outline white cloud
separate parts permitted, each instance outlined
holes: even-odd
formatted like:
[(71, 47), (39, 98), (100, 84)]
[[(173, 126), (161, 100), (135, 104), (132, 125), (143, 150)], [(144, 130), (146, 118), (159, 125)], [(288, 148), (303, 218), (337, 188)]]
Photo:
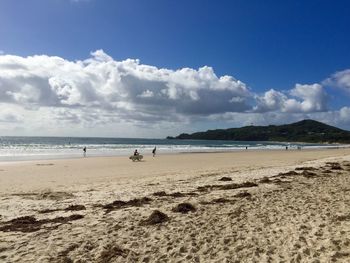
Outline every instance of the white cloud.
[(80, 126), (114, 122), (133, 122), (139, 126), (142, 122), (148, 123), (163, 122), (183, 122), (191, 116), (205, 116), (209, 114), (229, 112), (243, 112), (251, 109), (249, 102), (252, 94), (244, 83), (230, 76), (217, 77), (212, 68), (205, 66), (197, 70), (189, 68), (174, 70), (166, 69), (142, 64), (136, 59), (129, 59), (122, 61), (116, 61), (100, 49), (91, 53), (91, 57), (81, 61), (70, 61), (59, 57), (40, 55), (25, 57), (6, 55), (0, 56), (0, 103), (8, 105), (15, 105), (31, 113), (29, 115), (46, 113), (50, 112), (51, 120), (66, 121)]
[(346, 69), (348, 70), (341, 71), (334, 74), (329, 78), (324, 81), (324, 84), (327, 85), (333, 86), (344, 89), (345, 90), (349, 92), (350, 92), (350, 69)]
[(325, 91), (323, 87), (319, 84), (306, 85), (296, 84), (296, 86), (286, 94), (276, 90), (272, 89), (268, 91), (262, 96), (256, 96), (257, 104), (254, 108), (254, 112), (266, 112), (275, 111), (295, 113), (302, 113), (319, 112), (326, 111), (327, 109), (328, 96)]
[[(26, 107), (58, 107), (62, 108), (81, 107), (97, 107), (110, 111), (115, 111), (119, 114), (127, 114), (127, 110), (134, 109), (151, 114), (156, 114), (160, 107), (166, 112), (174, 114), (204, 114), (231, 111), (244, 111), (250, 107), (246, 100), (251, 95), (245, 84), (231, 77), (226, 76), (218, 78), (211, 67), (204, 67), (197, 70), (187, 68), (176, 70), (161, 69), (151, 66), (140, 64), (139, 60), (128, 59), (124, 61), (116, 61), (99, 49), (98, 51), (91, 53), (92, 57), (86, 60), (73, 62), (57, 57), (42, 56), (22, 57), (6, 55), (0, 57), (0, 101), (3, 102), (20, 104)], [(127, 118), (133, 118), (132, 113)]]
[[(0, 55), (0, 127), (2, 131), (17, 131), (22, 134), (53, 135), (126, 136), (163, 136), (184, 131), (189, 127), (193, 128), (200, 123), (209, 127), (211, 122), (228, 123), (228, 126), (239, 126), (243, 124), (258, 123), (264, 124), (275, 123), (283, 123), (308, 117), (322, 118), (336, 121), (343, 125), (350, 125), (346, 120), (349, 116), (349, 107), (331, 113), (327, 111), (327, 95), (321, 84), (304, 85), (298, 84), (292, 89), (288, 91), (269, 90), (260, 96), (251, 91), (245, 83), (230, 76), (217, 76), (211, 67), (205, 66), (198, 69), (186, 68), (174, 70), (141, 64), (136, 58), (117, 61), (101, 50), (96, 50), (87, 60), (71, 61), (58, 57), (44, 55), (24, 57), (8, 55)], [(160, 130), (155, 132), (154, 126)]]

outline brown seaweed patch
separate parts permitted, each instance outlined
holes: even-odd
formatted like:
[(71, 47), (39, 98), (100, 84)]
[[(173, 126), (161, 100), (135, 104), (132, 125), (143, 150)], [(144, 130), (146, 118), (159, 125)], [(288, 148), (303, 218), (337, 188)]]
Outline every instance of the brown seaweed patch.
[(319, 170), (317, 168), (313, 167), (298, 167), (294, 169), (297, 171), (312, 171)]
[(279, 173), (278, 176), (295, 176), (300, 174), (294, 171), (289, 171), (284, 173)]
[(101, 206), (109, 212), (113, 210), (116, 210), (128, 207), (138, 206), (136, 207), (142, 206), (145, 204), (149, 204), (152, 200), (153, 199), (146, 197), (144, 197), (139, 199), (137, 198), (127, 201), (116, 200), (114, 202)]
[(68, 207), (63, 210), (65, 211), (75, 211), (86, 210), (86, 207), (83, 205), (72, 205), (68, 206)]
[(176, 193), (171, 193), (168, 195), (175, 198), (184, 197), (185, 195), (185, 194), (180, 192), (174, 192)]
[(35, 165), (39, 166), (52, 166), (55, 164), (51, 163), (39, 163)]
[(59, 211), (63, 211), (60, 209), (46, 209), (42, 210), (37, 211), (41, 214), (51, 213)]
[(156, 210), (152, 212), (152, 213), (146, 220), (142, 220), (140, 224), (143, 225), (152, 225), (159, 224), (164, 222), (169, 221), (169, 217), (164, 213), (158, 210)]
[(218, 180), (220, 181), (232, 181), (232, 178), (230, 177), (223, 177)]
[(197, 187), (197, 190), (202, 192), (206, 191), (217, 190), (229, 190), (243, 188), (255, 187), (259, 185), (253, 182), (245, 182), (240, 184), (235, 183), (223, 185), (208, 185)]
[(348, 215), (339, 215), (334, 218), (334, 221), (349, 221), (350, 219), (350, 214), (346, 214)]
[(248, 192), (244, 191), (239, 193), (238, 192), (235, 196), (234, 194), (234, 197), (241, 198), (250, 198), (252, 195)]
[(335, 162), (326, 162), (326, 167), (330, 167), (331, 170), (343, 170), (343, 169), (340, 164), (341, 163)]
[(218, 199), (214, 199), (213, 198), (212, 203), (226, 203), (231, 202), (233, 201), (225, 198), (216, 198)]
[(259, 183), (272, 183), (272, 181), (267, 177), (263, 177), (263, 178), (259, 180)]
[(192, 204), (188, 203), (181, 203), (179, 204), (171, 210), (174, 212), (185, 213), (183, 214), (190, 212), (195, 212), (196, 210), (196, 209)]
[(2, 224), (4, 224), (4, 225), (0, 227), (0, 231), (7, 232), (33, 232), (37, 231), (41, 229), (42, 225), (50, 223), (62, 224), (67, 223), (70, 221), (81, 219), (84, 217), (83, 215), (76, 214), (66, 217), (57, 217), (53, 219), (47, 219), (37, 220), (35, 217), (31, 216), (26, 216), (13, 219)]
[(38, 211), (38, 212), (42, 214), (55, 212), (60, 211), (75, 211), (86, 210), (86, 207), (83, 205), (71, 205), (66, 208), (64, 209), (46, 209)]
[(309, 178), (315, 177), (318, 175), (316, 173), (308, 171), (309, 170), (305, 170), (301, 173), (304, 177)]
[(159, 196), (160, 197), (167, 196), (167, 193), (164, 191), (161, 191), (153, 193), (154, 196)]
[(165, 191), (159, 191), (161, 192), (157, 192), (153, 193), (153, 196), (164, 197), (168, 196), (172, 197), (177, 198), (188, 196), (195, 196), (199, 194), (192, 192), (186, 193), (176, 192), (167, 194)]
[(350, 256), (350, 253), (346, 252), (336, 251), (332, 256), (331, 258), (333, 262), (335, 262), (339, 260), (337, 259), (344, 258), (344, 257), (347, 258)]
[(224, 185), (220, 186), (220, 189), (225, 190), (236, 189), (241, 188), (245, 188), (256, 187), (259, 185), (253, 182), (243, 182), (245, 183), (237, 184), (232, 184)]

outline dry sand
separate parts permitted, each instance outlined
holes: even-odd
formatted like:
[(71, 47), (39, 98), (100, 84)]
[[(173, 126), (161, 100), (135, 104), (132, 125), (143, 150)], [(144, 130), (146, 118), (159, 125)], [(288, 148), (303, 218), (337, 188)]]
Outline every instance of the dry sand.
[(328, 150), (278, 151), (249, 151), (226, 153), (161, 155), (156, 157), (146, 156), (144, 162), (132, 162), (124, 157), (112, 157), (6, 163), (0, 163), (0, 262), (350, 262), (350, 149), (333, 149)]

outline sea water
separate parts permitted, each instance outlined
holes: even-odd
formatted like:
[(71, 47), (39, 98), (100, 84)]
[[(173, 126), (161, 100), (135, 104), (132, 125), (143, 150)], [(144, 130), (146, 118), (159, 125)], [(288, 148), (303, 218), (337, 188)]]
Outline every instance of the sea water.
[(251, 149), (284, 149), (288, 146), (288, 149), (309, 148), (334, 147), (334, 145), (316, 144), (303, 144), (275, 142), (230, 141), (212, 140), (202, 140), (150, 139), (128, 138), (113, 138), (69, 137), (17, 137), (8, 136), (4, 137), (0, 137), (0, 161), (34, 160), (39, 159), (76, 158), (83, 156), (83, 147), (87, 147), (87, 156), (127, 156), (132, 154), (136, 148), (142, 154), (150, 154), (153, 148), (157, 146), (157, 154), (183, 153), (190, 152), (218, 152), (233, 151)]

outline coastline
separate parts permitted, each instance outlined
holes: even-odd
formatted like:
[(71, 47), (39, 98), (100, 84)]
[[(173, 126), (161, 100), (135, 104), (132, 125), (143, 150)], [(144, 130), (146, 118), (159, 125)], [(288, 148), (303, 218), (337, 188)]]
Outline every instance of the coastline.
[[(0, 164), (0, 227), (4, 228), (0, 242), (0, 259), (11, 262), (61, 262), (65, 261), (122, 262), (153, 262), (158, 261), (179, 262), (222, 262), (236, 260), (247, 263), (252, 259), (261, 262), (303, 259), (308, 262), (313, 260), (347, 262), (350, 258), (350, 240), (344, 237), (350, 230), (348, 223), (349, 197), (346, 193), (350, 182), (350, 149), (319, 149), (315, 150), (290, 151), (280, 150), (246, 151), (222, 153), (159, 155), (155, 157), (146, 154), (144, 162), (133, 162), (124, 157), (96, 157), (60, 160), (32, 161)], [(163, 223), (146, 226), (142, 223), (155, 209), (164, 213), (170, 218)], [(184, 214), (172, 211), (180, 203), (190, 203), (197, 209)], [(18, 226), (9, 221), (28, 216), (32, 223)], [(335, 170), (326, 163), (340, 163), (341, 170)], [(288, 171), (295, 171), (298, 175), (288, 175)], [(225, 177), (233, 181), (219, 181)], [(304, 167), (306, 172), (294, 169)]]

